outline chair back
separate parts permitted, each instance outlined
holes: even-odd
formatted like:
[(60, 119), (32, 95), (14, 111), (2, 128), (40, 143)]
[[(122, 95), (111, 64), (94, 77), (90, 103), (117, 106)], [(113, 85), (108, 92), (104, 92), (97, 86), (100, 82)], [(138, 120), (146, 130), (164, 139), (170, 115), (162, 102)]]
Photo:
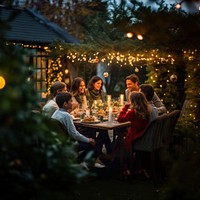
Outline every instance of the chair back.
[(173, 133), (175, 129), (175, 127), (180, 116), (181, 111), (179, 110), (175, 110), (170, 113), (166, 115), (168, 115), (167, 120), (167, 121), (163, 137), (163, 144), (168, 145), (172, 143), (173, 143)]
[(65, 134), (63, 135), (69, 136), (69, 135), (67, 131), (64, 127), (61, 122), (55, 119), (51, 118), (49, 118), (50, 120), (50, 124), (51, 122), (50, 126), (51, 130), (56, 132), (60, 134)]
[(133, 144), (133, 149), (135, 150), (152, 152), (153, 151), (160, 148), (162, 146), (163, 142), (163, 133), (165, 130), (165, 128), (167, 121), (168, 114), (164, 114), (160, 116), (159, 116), (149, 124), (147, 128), (145, 130), (142, 136), (134, 141)]

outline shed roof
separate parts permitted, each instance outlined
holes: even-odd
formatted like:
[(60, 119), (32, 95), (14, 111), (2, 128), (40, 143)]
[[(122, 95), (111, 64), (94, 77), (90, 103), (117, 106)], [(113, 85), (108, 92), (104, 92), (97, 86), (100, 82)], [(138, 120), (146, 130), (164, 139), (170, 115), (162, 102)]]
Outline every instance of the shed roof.
[(56, 24), (50, 21), (33, 9), (28, 8), (30, 9), (10, 8), (1, 6), (0, 9), (0, 21), (5, 22), (10, 26), (8, 31), (6, 31), (5, 36), (6, 40), (18, 43), (44, 45), (49, 44), (56, 41), (61, 41), (67, 43), (79, 43), (79, 42), (76, 38), (69, 34), (63, 29)]

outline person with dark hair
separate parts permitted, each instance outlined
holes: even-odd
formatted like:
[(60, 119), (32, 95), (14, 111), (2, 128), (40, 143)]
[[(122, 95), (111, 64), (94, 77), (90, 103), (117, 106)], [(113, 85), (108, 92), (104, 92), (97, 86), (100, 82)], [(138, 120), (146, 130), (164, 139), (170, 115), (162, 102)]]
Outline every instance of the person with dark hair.
[[(89, 138), (84, 135), (91, 135), (92, 130), (87, 129), (90, 133), (89, 134), (85, 133), (86, 132), (81, 133), (77, 130), (74, 124), (73, 119), (69, 112), (72, 108), (72, 94), (68, 92), (62, 92), (56, 95), (56, 102), (59, 107), (60, 108), (53, 113), (52, 118), (57, 120), (61, 122), (61, 123), (68, 133), (74, 140), (78, 141), (78, 151), (88, 151), (92, 149), (94, 152), (94, 157), (97, 158), (102, 152), (102, 148), (104, 144), (108, 143), (110, 139), (108, 134), (101, 134), (99, 133), (97, 137), (95, 139), (90, 137), (91, 138)], [(94, 130), (94, 135), (96, 135), (96, 133)]]
[[(73, 80), (73, 81), (71, 89), (72, 98), (73, 102), (77, 102), (79, 105), (79, 110), (77, 109), (70, 113), (73, 114), (71, 115), (77, 116), (77, 112), (79, 115), (80, 108), (86, 110), (87, 106), (87, 100), (86, 96), (85, 83), (83, 79), (79, 77), (78, 77)], [(99, 135), (103, 134), (105, 138), (105, 135), (107, 139), (105, 141), (105, 146), (107, 153), (110, 153), (111, 151), (111, 142), (108, 133), (108, 131), (104, 130), (97, 130), (93, 129), (91, 133), (91, 129), (81, 127), (77, 127), (78, 130), (86, 130), (88, 133), (88, 137), (89, 136), (93, 138), (96, 138), (96, 134), (93, 132), (97, 131)], [(89, 134), (90, 131), (91, 134)]]
[(150, 117), (149, 123), (158, 117), (158, 112), (155, 106), (153, 105), (152, 100), (152, 99), (154, 95), (154, 89), (152, 85), (150, 84), (141, 84), (140, 87), (140, 92), (144, 93), (144, 95), (145, 95), (148, 102), (151, 108)]
[(130, 102), (130, 98), (128, 97), (130, 97), (130, 93), (133, 91), (139, 91), (139, 79), (137, 75), (133, 74), (130, 75), (125, 78), (125, 80), (127, 89), (125, 91), (125, 96), (127, 101)]
[(120, 161), (121, 159), (121, 170), (122, 176), (126, 177), (130, 176), (132, 168), (132, 161), (133, 157), (132, 146), (133, 141), (142, 136), (145, 130), (149, 123), (151, 109), (144, 94), (140, 92), (133, 91), (130, 96), (130, 103), (127, 103), (123, 108), (120, 113), (118, 117), (118, 121), (121, 122), (125, 122), (130, 121), (131, 123), (130, 127), (123, 133), (120, 133), (118, 136), (116, 145), (113, 150), (112, 155), (112, 156), (117, 154), (115, 152), (117, 149), (121, 152), (117, 153), (121, 155)]
[[(127, 88), (125, 91), (125, 96), (127, 101), (130, 102), (130, 98), (129, 98), (132, 91), (139, 91), (139, 79), (137, 75), (136, 74), (132, 74), (128, 76), (127, 76), (125, 80)], [(154, 91), (154, 94), (152, 98), (152, 102), (153, 104), (157, 109), (159, 115), (165, 113), (167, 110), (165, 106), (161, 101), (160, 99)]]
[(92, 138), (88, 138), (81, 134), (77, 131), (73, 122), (73, 120), (68, 110), (70, 110), (72, 106), (72, 95), (68, 92), (62, 92), (56, 95), (56, 102), (59, 108), (60, 109), (56, 110), (52, 116), (53, 119), (56, 119), (61, 122), (61, 123), (65, 128), (70, 136), (75, 140), (76, 140), (80, 142), (89, 143), (94, 145), (95, 143), (94, 139)]
[(63, 91), (67, 91), (67, 87), (65, 83), (63, 82), (57, 81), (53, 83), (50, 88), (50, 94), (46, 103), (43, 107), (42, 109), (42, 113), (46, 116), (51, 117), (54, 112), (58, 109), (58, 105), (56, 104), (55, 99), (56, 95)]
[(86, 95), (89, 102), (90, 106), (92, 105), (94, 100), (103, 100), (103, 88), (102, 90), (103, 84), (103, 80), (98, 76), (93, 76), (89, 81), (87, 86)]
[(121, 122), (131, 121), (131, 125), (129, 129), (128, 128), (128, 133), (126, 137), (126, 139), (127, 143), (131, 144), (133, 141), (134, 140), (141, 136), (143, 132), (147, 126), (150, 118), (150, 115), (151, 109), (145, 96), (142, 92), (139, 92), (133, 91), (130, 96), (130, 103), (127, 103), (124, 107), (120, 113), (118, 117), (118, 121)]
[(72, 98), (73, 102), (74, 102), (79, 105), (78, 107), (85, 110), (87, 106), (86, 91), (86, 87), (84, 79), (80, 77), (75, 77), (73, 81), (71, 87), (70, 93), (71, 93), (73, 97)]

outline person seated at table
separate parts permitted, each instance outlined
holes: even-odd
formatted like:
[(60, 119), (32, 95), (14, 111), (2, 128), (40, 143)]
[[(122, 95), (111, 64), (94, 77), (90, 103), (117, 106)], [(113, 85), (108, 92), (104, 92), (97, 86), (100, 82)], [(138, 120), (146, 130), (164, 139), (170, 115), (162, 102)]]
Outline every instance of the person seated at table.
[(151, 108), (150, 117), (149, 123), (158, 117), (158, 111), (157, 109), (152, 102), (152, 99), (154, 95), (154, 89), (152, 85), (150, 84), (141, 84), (140, 87), (139, 91), (143, 93), (145, 96)]
[(133, 91), (130, 96), (130, 103), (127, 103), (122, 109), (118, 117), (118, 122), (125, 122), (130, 121), (131, 123), (130, 127), (128, 128), (127, 132), (123, 133), (120, 133), (118, 136), (116, 145), (113, 150), (112, 155), (113, 156), (115, 156), (117, 150), (120, 152), (121, 158), (120, 157), (121, 163), (121, 170), (122, 176), (127, 177), (125, 176), (130, 176), (132, 168), (132, 145), (133, 141), (139, 137), (141, 137), (149, 123), (151, 108), (147, 101), (146, 97), (145, 96), (142, 92), (139, 92)]
[(50, 94), (46, 103), (42, 108), (42, 113), (46, 116), (51, 117), (54, 112), (59, 108), (55, 101), (55, 99), (56, 95), (63, 91), (67, 91), (67, 87), (65, 83), (60, 81), (57, 81), (53, 83), (50, 88)]
[(70, 92), (72, 95), (72, 99), (74, 103), (78, 105), (77, 107), (78, 108), (74, 110), (72, 114), (77, 115), (79, 115), (79, 109), (84, 110), (86, 110), (87, 106), (86, 91), (86, 87), (84, 79), (80, 77), (75, 77), (73, 81), (71, 87)]
[[(80, 133), (76, 128), (73, 121), (72, 117), (69, 112), (72, 108), (72, 94), (68, 92), (62, 92), (56, 95), (56, 102), (59, 107), (60, 108), (53, 113), (52, 118), (57, 120), (60, 121), (63, 126), (66, 130), (70, 137), (71, 136), (74, 140), (78, 141), (78, 151), (84, 151), (89, 152), (87, 151), (93, 150), (94, 152), (94, 157), (96, 158), (102, 153), (102, 149), (103, 145), (108, 143), (109, 141), (108, 142), (109, 137), (108, 134), (98, 134), (98, 135), (95, 139), (86, 137), (87, 133)], [(88, 129), (88, 131), (92, 132), (93, 131)]]
[(102, 90), (103, 84), (103, 80), (98, 76), (93, 76), (89, 81), (87, 86), (86, 93), (87, 99), (89, 102), (89, 106), (91, 107), (92, 105), (94, 100), (103, 100), (103, 88)]
[[(132, 74), (128, 76), (127, 76), (125, 80), (127, 89), (125, 91), (125, 95), (126, 99), (129, 103), (130, 100), (129, 97), (132, 91), (139, 91), (139, 79), (137, 75), (136, 74)], [(162, 113), (166, 113), (167, 110), (165, 106), (161, 101), (160, 99), (154, 91), (154, 94), (152, 100), (153, 105), (157, 108), (158, 112), (159, 115), (164, 114)]]
[[(77, 108), (75, 109), (71, 112), (69, 113), (74, 117), (80, 117), (80, 109), (81, 111), (81, 112), (85, 112), (87, 107), (86, 90), (85, 81), (80, 77), (76, 77), (73, 81), (71, 87), (70, 92), (72, 95), (72, 99), (73, 103), (78, 104)], [(81, 131), (89, 129), (84, 127), (79, 126), (77, 126), (78, 131)], [(90, 135), (87, 134), (88, 137), (96, 138), (96, 133), (95, 135), (92, 131)], [(89, 132), (88, 130), (87, 132)]]

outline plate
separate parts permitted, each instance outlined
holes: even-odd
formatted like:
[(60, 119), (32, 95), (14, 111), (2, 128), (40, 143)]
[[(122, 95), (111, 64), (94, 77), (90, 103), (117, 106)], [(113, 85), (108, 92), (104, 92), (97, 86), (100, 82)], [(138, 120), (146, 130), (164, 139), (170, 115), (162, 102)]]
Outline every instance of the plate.
[(106, 116), (104, 119), (103, 117), (103, 121), (108, 121), (108, 118)]
[(99, 123), (100, 121), (101, 120), (89, 121), (82, 121), (81, 119), (81, 123), (85, 123), (92, 124)]
[(73, 121), (77, 121), (80, 120), (80, 117), (75, 117), (74, 116)]

